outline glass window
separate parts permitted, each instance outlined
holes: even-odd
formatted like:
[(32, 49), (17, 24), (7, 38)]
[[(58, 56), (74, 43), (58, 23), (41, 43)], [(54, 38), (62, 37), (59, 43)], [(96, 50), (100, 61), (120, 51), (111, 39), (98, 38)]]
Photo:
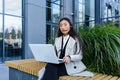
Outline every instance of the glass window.
[(75, 13), (73, 14), (76, 14), (74, 19), (75, 21), (76, 29), (79, 29), (79, 27), (83, 27), (84, 22), (85, 10), (85, 5), (84, 0), (73, 0), (75, 1), (74, 4), (75, 2), (74, 7), (75, 12), (74, 10)]
[(52, 7), (53, 7), (52, 14), (52, 21), (54, 22), (58, 22), (58, 21), (60, 18), (60, 6), (58, 5), (53, 4)]
[(79, 11), (78, 10), (79, 14), (78, 12), (79, 16), (79, 21), (77, 22), (83, 22), (84, 20), (85, 12), (85, 8), (84, 10), (85, 4), (84, 5), (83, 0), (79, 0), (79, 5), (78, 3), (79, 7), (78, 5)]
[(2, 46), (3, 42), (2, 33), (3, 35), (2, 26), (2, 15), (0, 15), (0, 61), (2, 61), (2, 57), (3, 55), (2, 54), (3, 50)]
[(79, 3), (82, 3), (83, 1), (84, 0), (79, 0)]
[[(90, 2), (89, 0), (78, 0), (78, 3), (77, 0), (75, 0), (76, 2), (75, 2), (76, 4), (75, 5), (76, 8), (79, 8), (77, 9), (78, 11), (76, 11), (78, 15), (77, 16), (79, 16), (79, 17), (76, 17), (77, 19), (76, 21), (77, 22), (76, 25), (78, 25), (77, 27), (80, 27), (81, 24), (84, 25), (84, 28), (85, 26), (91, 26), (91, 25), (94, 25), (94, 22), (89, 22), (94, 20), (94, 3), (95, 3), (94, 0), (92, 0), (92, 2)], [(78, 5), (77, 7), (76, 5)], [(80, 22), (78, 23), (78, 22)], [(79, 24), (79, 23), (81, 23)]]
[(79, 4), (79, 11), (82, 12), (83, 10), (83, 4)]
[(60, 5), (60, 0), (54, 0), (51, 2), (55, 2), (53, 3)]
[(47, 11), (46, 15), (47, 13), (46, 17), (47, 15), (47, 21), (52, 21), (50, 22), (58, 23), (59, 20), (61, 15), (60, 12), (61, 14), (61, 6), (60, 2), (61, 4), (61, 0), (50, 0), (52, 1), (48, 0), (47, 1), (47, 8), (46, 13)]
[(4, 30), (5, 36), (5, 49), (6, 51), (5, 52), (6, 60), (8, 60), (7, 57), (14, 56), (20, 56), (21, 51), (22, 37), (21, 39), (22, 35), (22, 19), (18, 17), (10, 16), (5, 15), (5, 26)]
[(2, 0), (0, 0), (0, 14), (2, 11)]
[[(5, 16), (5, 31), (8, 30), (8, 33), (11, 34), (12, 38), (14, 41), (12, 43), (19, 43), (19, 46), (18, 47), (21, 47), (21, 36), (20, 36), (21, 34), (18, 35), (19, 32), (21, 33), (22, 32), (22, 19), (18, 17), (13, 17), (13, 16)], [(14, 32), (12, 32), (14, 29), (15, 33)], [(5, 37), (5, 38), (9, 38), (9, 37)], [(20, 40), (18, 40), (19, 38)], [(10, 44), (11, 44), (11, 43)]]
[[(0, 13), (0, 33), (2, 33), (2, 23), (3, 23), (2, 19), (2, 15)], [(0, 34), (0, 40), (2, 38)]]
[[(21, 59), (22, 55), (21, 56), (22, 46), (21, 48), (22, 41), (22, 37), (21, 39), (22, 35), (22, 11), (21, 13), (22, 9), (22, 0), (0, 0), (0, 58), (1, 56), (0, 63), (1, 61), (3, 62), (5, 61), (8, 60)], [(5, 59), (4, 60), (4, 61), (3, 61), (2, 57), (3, 59), (3, 55)], [(3, 52), (3, 47), (6, 50), (4, 51)], [(1, 12), (3, 11), (6, 13)], [(4, 3), (4, 7), (3, 5)], [(4, 34), (4, 38), (3, 36)], [(3, 44), (4, 42), (4, 46)]]
[(117, 2), (120, 3), (120, 0)]
[[(5, 13), (8, 14), (16, 15), (21, 16), (22, 12), (21, 11), (22, 7), (21, 2), (22, 4), (22, 0), (14, 0), (16, 1), (12, 0), (5, 0)], [(14, 1), (14, 2), (13, 3), (13, 1)]]
[(112, 10), (110, 9), (108, 9), (108, 16), (106, 17), (112, 17)]
[(54, 35), (56, 32), (58, 25), (59, 19), (61, 18), (61, 14), (62, 12), (61, 11), (63, 10), (61, 10), (63, 6), (62, 5), (62, 0), (45, 0), (47, 1), (46, 4), (46, 15), (47, 27), (46, 32), (47, 30), (46, 35), (47, 43), (49, 43), (50, 42), (51, 44), (51, 40), (49, 39), (53, 39), (51, 38), (55, 36)]
[(80, 11), (79, 16), (81, 19), (83, 16), (83, 15)]

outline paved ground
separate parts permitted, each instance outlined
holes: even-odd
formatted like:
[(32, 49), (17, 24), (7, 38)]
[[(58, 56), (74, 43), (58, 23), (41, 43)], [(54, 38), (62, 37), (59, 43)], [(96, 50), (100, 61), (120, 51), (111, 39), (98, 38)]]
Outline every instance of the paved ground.
[(6, 64), (0, 64), (0, 80), (9, 80), (9, 70), (7, 66), (4, 65)]

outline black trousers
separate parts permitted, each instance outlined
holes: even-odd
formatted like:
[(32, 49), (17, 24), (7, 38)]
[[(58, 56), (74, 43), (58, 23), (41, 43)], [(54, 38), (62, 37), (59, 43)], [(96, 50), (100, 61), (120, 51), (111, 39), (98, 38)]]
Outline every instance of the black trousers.
[(46, 69), (42, 80), (59, 80), (59, 76), (61, 76), (68, 75), (66, 71), (65, 64), (63, 63), (59, 64), (55, 64), (49, 63), (46, 65)]

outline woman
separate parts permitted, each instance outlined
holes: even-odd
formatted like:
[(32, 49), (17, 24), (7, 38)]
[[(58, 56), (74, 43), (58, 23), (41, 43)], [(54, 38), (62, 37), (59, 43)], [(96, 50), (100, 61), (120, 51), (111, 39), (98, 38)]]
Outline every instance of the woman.
[[(86, 69), (86, 67), (82, 62), (81, 60), (83, 56), (82, 50), (83, 44), (81, 40), (77, 34), (74, 30), (71, 22), (70, 19), (66, 18), (62, 18), (59, 22), (59, 28), (57, 38), (55, 40), (55, 44), (54, 44), (56, 52), (57, 57), (61, 59), (63, 59), (63, 63), (57, 64), (48, 63), (44, 69), (46, 71), (44, 71), (42, 76), (42, 80), (59, 80), (59, 77), (62, 76), (66, 75), (79, 76), (88, 76), (83, 74), (85, 73), (81, 72)], [(41, 75), (41, 70), (40, 73)], [(41, 77), (40, 75), (39, 77)]]

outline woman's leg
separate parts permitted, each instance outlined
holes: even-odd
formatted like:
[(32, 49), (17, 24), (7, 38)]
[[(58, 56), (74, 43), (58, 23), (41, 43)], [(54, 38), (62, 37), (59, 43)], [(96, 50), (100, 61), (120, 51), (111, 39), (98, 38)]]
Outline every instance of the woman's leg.
[(58, 70), (58, 76), (63, 76), (68, 75), (66, 70), (65, 65), (66, 64), (62, 63), (60, 65), (59, 63)]
[(43, 79), (41, 80), (58, 80), (59, 79), (58, 74), (58, 69), (57, 71), (58, 67), (57, 69), (57, 64), (53, 64), (49, 63), (46, 65), (44, 76), (43, 74)]

